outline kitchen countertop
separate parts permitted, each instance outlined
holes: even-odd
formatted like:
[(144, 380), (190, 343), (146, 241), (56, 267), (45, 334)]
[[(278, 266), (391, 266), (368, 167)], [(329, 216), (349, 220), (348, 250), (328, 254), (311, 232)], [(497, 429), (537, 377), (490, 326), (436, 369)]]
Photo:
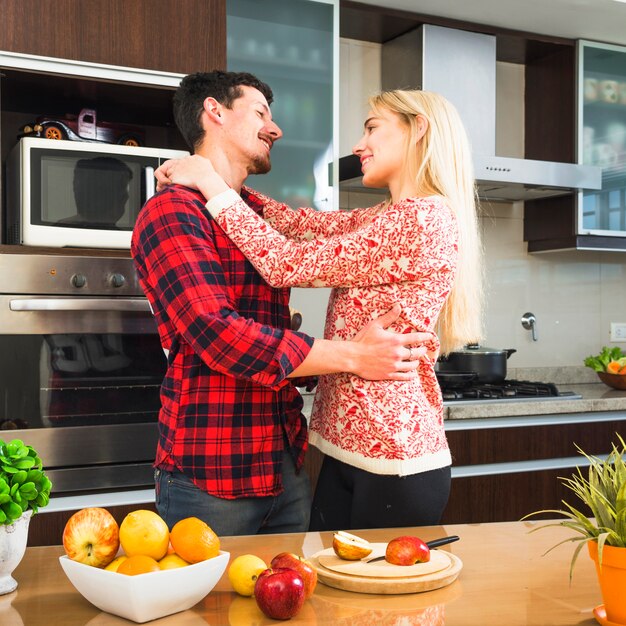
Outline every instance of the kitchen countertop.
[[(362, 531), (357, 533), (373, 542), (385, 542), (402, 534), (417, 534), (426, 540), (453, 534), (460, 535), (461, 541), (444, 547), (462, 560), (463, 568), (458, 579), (447, 587), (423, 593), (396, 595), (361, 594), (334, 589), (319, 583), (313, 596), (288, 624), (348, 626), (380, 624), (387, 625), (444, 626), (538, 626), (595, 625), (591, 610), (602, 602), (593, 564), (585, 552), (581, 553), (569, 585), (569, 566), (573, 545), (563, 545), (544, 556), (546, 550), (572, 534), (563, 528), (547, 528), (535, 533), (529, 533), (539, 522), (511, 522)], [(63, 551), (60, 546), (27, 548), (25, 557), (14, 573), (19, 586), (15, 592), (0, 597), (0, 623), (4, 626), (120, 626), (133, 623), (99, 611), (80, 596), (62, 572), (58, 560)], [(278, 623), (264, 617), (257, 608), (254, 599), (239, 597), (233, 591), (225, 574), (212, 592), (192, 609), (154, 622), (155, 626), (267, 626)], [(278, 552), (290, 551), (308, 556), (331, 545), (332, 533), (297, 533), (222, 538), (222, 549), (230, 552), (231, 558), (248, 553), (256, 554), (268, 562)]]
[(560, 392), (568, 391), (581, 396), (580, 399), (553, 399), (545, 400), (539, 399), (487, 402), (473, 401), (444, 407), (446, 420), (457, 420), (473, 418), (510, 417), (520, 416), (576, 414), (587, 413), (614, 412), (622, 413), (626, 419), (626, 391), (615, 390), (602, 383), (593, 383), (580, 384), (557, 384)]
[[(460, 402), (450, 405), (444, 402), (444, 420), (453, 420), (558, 415), (564, 416), (568, 414), (577, 415), (588, 413), (601, 413), (612, 412), (616, 418), (626, 417), (626, 391), (615, 390), (600, 382), (595, 372), (585, 367), (556, 367), (552, 368), (508, 368), (507, 379), (547, 382), (556, 384), (560, 392), (571, 392), (582, 397), (578, 399), (529, 399), (498, 401), (479, 401)], [(304, 414), (309, 417), (315, 392), (303, 392), (304, 406)]]

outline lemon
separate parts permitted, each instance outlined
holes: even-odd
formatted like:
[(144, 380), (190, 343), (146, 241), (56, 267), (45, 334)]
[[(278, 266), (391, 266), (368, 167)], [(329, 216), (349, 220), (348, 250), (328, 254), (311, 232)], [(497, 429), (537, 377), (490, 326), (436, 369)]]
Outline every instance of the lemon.
[(251, 554), (247, 554), (236, 557), (232, 562), (228, 570), (228, 577), (235, 591), (242, 596), (252, 596), (254, 592), (255, 583), (259, 574), (268, 567), (261, 558)]
[(105, 570), (110, 571), (117, 572), (119, 565), (127, 559), (127, 555), (121, 555), (117, 557), (114, 560), (104, 568)]
[(183, 559), (178, 555), (174, 553), (170, 553), (158, 561), (160, 569), (172, 569), (189, 565), (189, 563)]

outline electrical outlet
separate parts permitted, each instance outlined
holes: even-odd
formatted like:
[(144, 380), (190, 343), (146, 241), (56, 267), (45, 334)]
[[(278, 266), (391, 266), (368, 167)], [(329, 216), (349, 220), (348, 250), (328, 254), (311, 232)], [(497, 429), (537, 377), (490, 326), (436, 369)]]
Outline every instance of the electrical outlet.
[(626, 323), (610, 323), (610, 342), (626, 342)]

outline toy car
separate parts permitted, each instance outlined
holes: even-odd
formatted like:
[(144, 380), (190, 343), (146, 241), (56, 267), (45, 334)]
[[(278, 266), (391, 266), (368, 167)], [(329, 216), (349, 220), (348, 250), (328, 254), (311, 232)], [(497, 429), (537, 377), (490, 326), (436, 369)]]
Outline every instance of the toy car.
[(27, 136), (45, 137), (49, 139), (114, 143), (133, 146), (144, 145), (143, 133), (142, 129), (128, 125), (108, 122), (97, 120), (96, 110), (83, 108), (78, 115), (69, 114), (64, 116), (53, 117), (41, 116), (33, 123), (27, 124), (21, 128), (20, 137)]

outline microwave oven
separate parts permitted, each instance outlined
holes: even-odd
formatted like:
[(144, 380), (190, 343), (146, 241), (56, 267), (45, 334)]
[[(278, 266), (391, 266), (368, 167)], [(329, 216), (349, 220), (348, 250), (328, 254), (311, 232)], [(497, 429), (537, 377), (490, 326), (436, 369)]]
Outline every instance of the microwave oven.
[(156, 186), (154, 171), (167, 159), (186, 156), (189, 152), (155, 148), (25, 137), (18, 142), (7, 158), (6, 234), (3, 238), (7, 244), (34, 246), (129, 249), (133, 227), (140, 209), (155, 192)]

